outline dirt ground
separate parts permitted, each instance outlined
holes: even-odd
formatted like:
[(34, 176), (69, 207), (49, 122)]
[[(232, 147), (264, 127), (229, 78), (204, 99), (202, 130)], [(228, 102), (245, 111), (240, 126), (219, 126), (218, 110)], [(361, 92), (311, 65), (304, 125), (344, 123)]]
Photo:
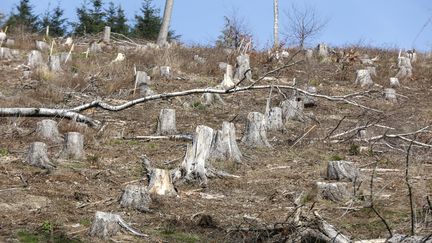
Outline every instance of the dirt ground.
[[(156, 168), (176, 169), (183, 160), (188, 142), (184, 141), (127, 139), (137, 136), (155, 134), (160, 108), (176, 108), (178, 132), (182, 134), (193, 134), (198, 124), (221, 130), (223, 120), (235, 123), (238, 140), (242, 137), (248, 112), (264, 112), (269, 90), (250, 91), (222, 96), (226, 105), (205, 106), (199, 95), (147, 102), (119, 112), (111, 112), (93, 109), (82, 113), (102, 122), (104, 129), (91, 128), (57, 117), (60, 133), (79, 131), (85, 135), (86, 160), (72, 161), (57, 159), (63, 145), (47, 142), (49, 155), (57, 167), (51, 172), (24, 164), (29, 143), (40, 140), (35, 133), (36, 123), (44, 118), (14, 117), (0, 117), (0, 242), (92, 242), (103, 241), (89, 236), (89, 231), (96, 211), (111, 212), (119, 214), (136, 229), (150, 236), (143, 239), (124, 231), (111, 238), (115, 242), (283, 242), (289, 233), (253, 230), (286, 222), (296, 207), (294, 202), (300, 195), (303, 208), (315, 210), (326, 220), (354, 240), (389, 237), (385, 225), (370, 207), (370, 181), (373, 170), (377, 166), (374, 181), (374, 207), (388, 223), (393, 233), (410, 234), (411, 217), (408, 190), (405, 179), (406, 151), (410, 143), (396, 138), (387, 138), (369, 142), (360, 141), (355, 133), (350, 133), (336, 141), (327, 137), (372, 123), (380, 124), (367, 129), (367, 137), (389, 134), (410, 133), (431, 124), (432, 59), (422, 56), (418, 62), (413, 64), (414, 78), (401, 81), (401, 87), (397, 88), (398, 103), (391, 103), (382, 98), (382, 87), (388, 87), (388, 79), (397, 73), (397, 52), (356, 47), (360, 53), (380, 57), (376, 64), (378, 76), (373, 77), (377, 92), (351, 99), (366, 106), (383, 111), (378, 113), (341, 102), (318, 99), (316, 106), (305, 108), (306, 121), (288, 121), (282, 131), (270, 131), (267, 135), (272, 148), (249, 148), (238, 142), (243, 156), (243, 162), (217, 161), (211, 166), (236, 175), (240, 178), (211, 178), (205, 188), (195, 183), (177, 184), (178, 197), (152, 197), (151, 212), (145, 213), (120, 207), (119, 199), (125, 186), (129, 184), (147, 184), (140, 156), (145, 154)], [(170, 65), (174, 73), (171, 79), (162, 78), (157, 74), (151, 75), (154, 83), (151, 87), (158, 93), (216, 86), (222, 80), (223, 72), (216, 67), (218, 62), (233, 62), (233, 56), (211, 48), (174, 48), (168, 51), (128, 51), (124, 63), (109, 64), (119, 50), (115, 47), (85, 59), (78, 48), (71, 64), (65, 66), (63, 74), (33, 72), (30, 77), (23, 77), (23, 67), (18, 65), (25, 63), (27, 51), (32, 48), (30, 40), (23, 40), (19, 44), (22, 56), (14, 60), (0, 60), (0, 107), (43, 107), (60, 108), (71, 107), (97, 99), (116, 104), (135, 98), (130, 91), (134, 87), (133, 66), (137, 65), (150, 73), (154, 66)], [(274, 84), (290, 84), (294, 77), (299, 88), (315, 84), (319, 94), (333, 96), (350, 94), (364, 90), (354, 85), (355, 71), (363, 66), (357, 62), (343, 68), (333, 60), (323, 64), (318, 59), (293, 66), (276, 74)], [(432, 235), (432, 209), (426, 199), (432, 197), (432, 170), (431, 149), (413, 144), (409, 158), (409, 175), (413, 193), (416, 233), (420, 235)], [(323, 174), (330, 160), (350, 160), (360, 169), (363, 180), (355, 196), (347, 202), (331, 202), (317, 197), (314, 184), (318, 181), (326, 181)], [(251, 58), (254, 79), (284, 63), (265, 59), (267, 52), (253, 52)], [(292, 92), (274, 90), (271, 106), (278, 106)], [(415, 140), (431, 145), (432, 133), (428, 131), (416, 135)], [(205, 64), (194, 63), (193, 57), (196, 53), (207, 59)], [(300, 54), (295, 60), (305, 58)], [(269, 80), (260, 84), (270, 84)]]

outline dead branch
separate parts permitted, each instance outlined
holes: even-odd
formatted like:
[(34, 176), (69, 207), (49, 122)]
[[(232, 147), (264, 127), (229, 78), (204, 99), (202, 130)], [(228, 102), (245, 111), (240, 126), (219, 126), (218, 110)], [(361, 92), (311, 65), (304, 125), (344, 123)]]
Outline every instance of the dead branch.
[(193, 136), (192, 135), (184, 134), (179, 134), (177, 135), (158, 136), (143, 136), (127, 137), (123, 137), (124, 140), (143, 140), (147, 141), (154, 140), (176, 140), (191, 141), (193, 140)]
[(409, 159), (410, 153), (414, 140), (413, 138), (407, 150), (406, 154), (405, 181), (408, 189), (408, 193), (410, 205), (411, 219), (411, 236), (414, 236), (415, 234), (415, 218), (414, 205), (412, 191), (412, 187), (409, 181)]

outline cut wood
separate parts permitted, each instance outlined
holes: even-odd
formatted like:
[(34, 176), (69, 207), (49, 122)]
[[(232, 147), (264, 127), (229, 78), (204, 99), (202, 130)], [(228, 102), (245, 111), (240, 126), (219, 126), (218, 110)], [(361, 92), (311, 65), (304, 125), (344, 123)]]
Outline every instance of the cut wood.
[(394, 234), (391, 238), (387, 239), (386, 243), (432, 243), (432, 235), (426, 236), (419, 236), (417, 235), (413, 236), (398, 234)]
[(252, 112), (248, 114), (247, 119), (245, 131), (242, 139), (242, 143), (250, 147), (271, 147), (267, 139), (266, 130), (266, 124), (264, 115), (258, 112)]
[(28, 152), (25, 162), (30, 165), (36, 166), (42, 168), (51, 170), (55, 167), (51, 161), (48, 157), (46, 144), (41, 142), (35, 142), (30, 145)]
[(102, 43), (99, 43), (95, 41), (91, 43), (88, 49), (88, 53), (98, 53), (102, 52)]
[(220, 95), (216, 93), (204, 93), (202, 97), (204, 101), (203, 100), (203, 104), (207, 105), (208, 106), (214, 105), (218, 104), (225, 105), (225, 103)]
[(328, 200), (335, 202), (343, 202), (349, 200), (351, 197), (351, 195), (347, 188), (348, 187), (347, 183), (341, 182), (335, 182), (331, 183), (327, 182), (316, 182), (315, 186), (316, 186), (318, 198)]
[(319, 242), (344, 243), (348, 243), (353, 242), (349, 238), (343, 234), (332, 225), (327, 222), (318, 215), (318, 213), (314, 212), (315, 218), (308, 222), (305, 230), (301, 232), (301, 242)]
[(161, 66), (160, 69), (160, 73), (161, 77), (163, 77), (169, 79), (171, 76), (171, 68), (168, 66)]
[(61, 56), (59, 55), (53, 55), (49, 57), (49, 69), (54, 72), (61, 72), (63, 71), (61, 67)]
[(364, 69), (360, 69), (362, 70), (357, 70), (356, 74), (356, 78), (355, 83), (356, 85), (360, 85), (362, 87), (368, 87), (374, 84), (372, 80), (371, 75), (369, 71), (370, 70)]
[(398, 66), (399, 70), (395, 77), (399, 78), (400, 79), (404, 79), (411, 78), (412, 76), (412, 67), (410, 59), (407, 57), (399, 57), (398, 60)]
[(390, 80), (390, 86), (391, 88), (395, 88), (400, 86), (399, 79), (395, 77), (391, 77)]
[(391, 88), (388, 88), (384, 89), (384, 98), (388, 101), (392, 102), (393, 103), (397, 102), (396, 92), (395, 89)]
[(376, 71), (376, 67), (375, 67), (370, 66), (366, 67), (366, 71), (367, 69), (372, 77), (373, 76), (376, 77), (377, 75)]
[(110, 43), (111, 29), (111, 27), (109, 26), (105, 26), (104, 29), (103, 37), (103, 41), (108, 44)]
[(233, 123), (226, 122), (224, 121), (222, 125), (222, 129), (215, 132), (214, 142), (212, 143), (210, 155), (210, 160), (226, 160), (230, 161), (241, 162), (242, 156), (237, 144), (236, 140), (236, 136), (235, 127)]
[(38, 51), (42, 51), (49, 50), (50, 49), (50, 45), (47, 43), (43, 41), (35, 41), (36, 49), (40, 50)]
[(317, 45), (317, 51), (318, 57), (320, 57), (324, 59), (326, 59), (327, 58), (329, 54), (328, 47), (326, 44), (321, 43)]
[(237, 67), (234, 78), (237, 81), (243, 80), (247, 80), (248, 81), (252, 79), (252, 75), (250, 67), (250, 59), (248, 54), (244, 54), (239, 56), (236, 58), (237, 63)]
[(159, 119), (158, 117), (157, 134), (160, 135), (172, 135), (177, 133), (176, 126), (176, 113), (174, 109), (162, 109), (160, 112)]
[(27, 65), (33, 68), (40, 67), (45, 65), (41, 52), (37, 50), (33, 50), (29, 52), (28, 58)]
[(12, 54), (11, 49), (5, 47), (1, 47), (0, 50), (0, 60), (10, 60), (14, 58), (14, 56)]
[(94, 237), (98, 237), (106, 240), (110, 237), (115, 235), (120, 231), (120, 226), (126, 229), (133, 234), (139, 236), (143, 237), (147, 237), (147, 235), (141, 233), (132, 228), (122, 219), (120, 215), (111, 213), (107, 213), (99, 211), (96, 212), (91, 228), (90, 236)]
[(122, 207), (135, 209), (142, 212), (146, 212), (150, 211), (149, 207), (152, 201), (148, 191), (146, 187), (141, 185), (135, 185), (131, 184), (133, 185), (128, 185), (124, 188), (123, 193), (120, 200), (120, 204)]
[(313, 60), (313, 55), (314, 53), (312, 49), (309, 49), (305, 50), (305, 56), (306, 60), (310, 62), (311, 61)]
[(150, 194), (154, 194), (164, 196), (176, 196), (177, 192), (173, 184), (173, 180), (172, 180), (170, 171), (164, 169), (152, 168), (149, 173), (149, 177), (150, 179), (148, 187), (148, 191)]
[[(304, 95), (303, 100), (304, 107), (311, 107), (316, 106), (316, 102), (317, 102), (315, 97), (307, 95)], [(317, 90), (315, 86), (308, 86), (306, 89), (306, 91), (312, 94), (316, 94), (317, 92)]]
[(336, 181), (347, 180), (353, 182), (355, 181), (360, 182), (360, 174), (359, 169), (355, 166), (353, 162), (343, 161), (329, 161), (327, 167), (326, 175), (326, 179), (331, 180), (338, 180)]
[(160, 140), (164, 139), (171, 140), (178, 140), (191, 141), (193, 140), (193, 136), (188, 134), (178, 134), (176, 135), (158, 136), (141, 136), (129, 137), (125, 137), (122, 139), (131, 140)]
[(84, 136), (81, 134), (77, 132), (70, 132), (66, 134), (64, 146), (60, 157), (64, 159), (71, 159), (80, 160), (85, 159), (84, 146)]
[(304, 113), (303, 115), (304, 105), (303, 100), (300, 98), (292, 98), (281, 102), (282, 113), (283, 119), (285, 123), (289, 121), (290, 120), (304, 121)]
[(56, 121), (49, 119), (45, 119), (37, 123), (36, 132), (36, 133), (40, 138), (45, 139), (46, 139), (52, 142), (57, 143), (63, 142), (63, 139), (60, 134), (58, 130), (57, 123)]
[(223, 82), (222, 80), (221, 87), (224, 89), (228, 89), (234, 87), (233, 74), (233, 67), (231, 65), (227, 64), (226, 63), (226, 67)]
[(5, 45), (6, 46), (10, 48), (14, 47), (15, 45), (15, 40), (11, 39), (7, 39)]
[(282, 109), (279, 107), (272, 107), (269, 112), (267, 120), (267, 129), (271, 131), (272, 130), (279, 130), (283, 129), (283, 128)]

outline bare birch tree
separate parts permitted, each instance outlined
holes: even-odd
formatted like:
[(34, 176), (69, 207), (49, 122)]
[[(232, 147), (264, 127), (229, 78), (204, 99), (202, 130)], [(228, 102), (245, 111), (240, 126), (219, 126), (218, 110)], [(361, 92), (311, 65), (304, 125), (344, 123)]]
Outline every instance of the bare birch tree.
[(175, 0), (166, 0), (166, 2), (164, 12), (161, 29), (160, 29), (157, 41), (157, 44), (161, 46), (167, 43), (168, 34), (169, 30), (169, 27), (171, 19), (174, 1)]
[(274, 29), (273, 27), (274, 35), (274, 48), (278, 48), (279, 46), (279, 13), (278, 0), (274, 0)]

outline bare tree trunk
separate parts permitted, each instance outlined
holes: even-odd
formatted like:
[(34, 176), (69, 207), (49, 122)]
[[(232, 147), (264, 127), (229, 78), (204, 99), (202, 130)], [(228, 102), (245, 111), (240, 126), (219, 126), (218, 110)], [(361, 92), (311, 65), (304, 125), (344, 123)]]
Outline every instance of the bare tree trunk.
[(167, 39), (169, 30), (169, 27), (171, 19), (173, 6), (174, 0), (166, 0), (165, 8), (163, 18), (161, 29), (160, 29), (157, 41), (157, 44), (161, 46), (165, 45), (167, 43)]
[(278, 18), (279, 20), (279, 15), (278, 0), (274, 0), (274, 48), (278, 48), (279, 44), (279, 23)]
[(110, 43), (111, 27), (109, 26), (105, 26), (104, 30), (103, 41), (106, 43)]

